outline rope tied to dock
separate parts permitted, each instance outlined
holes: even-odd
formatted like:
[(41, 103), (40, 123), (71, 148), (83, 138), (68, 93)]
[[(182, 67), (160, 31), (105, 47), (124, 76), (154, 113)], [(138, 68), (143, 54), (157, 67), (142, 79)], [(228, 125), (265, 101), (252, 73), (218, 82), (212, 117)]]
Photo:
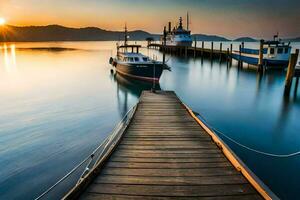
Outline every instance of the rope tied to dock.
[(278, 154), (270, 153), (258, 150), (245, 145), (240, 143), (222, 132), (219, 130), (215, 128), (209, 124), (205, 117), (203, 117), (200, 113), (192, 111), (197, 115), (200, 116), (201, 120), (213, 131), (219, 135), (223, 136), (224, 137), (233, 143), (243, 148), (249, 150), (247, 151), (255, 152), (255, 153), (271, 157), (280, 158), (288, 158), (300, 155), (300, 151), (295, 152), (287, 154)]

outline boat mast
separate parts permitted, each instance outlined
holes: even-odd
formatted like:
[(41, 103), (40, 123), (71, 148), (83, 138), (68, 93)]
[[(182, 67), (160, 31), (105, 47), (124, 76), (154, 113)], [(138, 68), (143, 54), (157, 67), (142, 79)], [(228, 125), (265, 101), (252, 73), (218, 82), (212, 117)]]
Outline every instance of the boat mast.
[(127, 25), (125, 22), (125, 29), (124, 42), (124, 46), (127, 46), (128, 36)]
[(180, 17), (179, 20), (179, 29), (182, 29), (183, 28), (182, 23), (182, 17)]
[(187, 31), (189, 31), (189, 22), (190, 24), (189, 19), (189, 13), (187, 11)]

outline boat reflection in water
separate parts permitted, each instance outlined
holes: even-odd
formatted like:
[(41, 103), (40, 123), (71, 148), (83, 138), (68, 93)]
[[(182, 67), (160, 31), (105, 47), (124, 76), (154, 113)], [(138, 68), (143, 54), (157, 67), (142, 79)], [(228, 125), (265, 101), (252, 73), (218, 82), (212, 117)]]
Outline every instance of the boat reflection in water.
[(112, 70), (111, 73), (112, 78), (117, 84), (117, 95), (118, 105), (120, 112), (121, 117), (124, 116), (133, 105), (128, 105), (130, 104), (128, 100), (128, 98), (135, 98), (138, 100), (143, 90), (150, 90), (155, 87), (155, 90), (161, 90), (160, 84), (158, 83), (152, 84), (154, 83), (142, 81), (130, 78), (122, 75)]

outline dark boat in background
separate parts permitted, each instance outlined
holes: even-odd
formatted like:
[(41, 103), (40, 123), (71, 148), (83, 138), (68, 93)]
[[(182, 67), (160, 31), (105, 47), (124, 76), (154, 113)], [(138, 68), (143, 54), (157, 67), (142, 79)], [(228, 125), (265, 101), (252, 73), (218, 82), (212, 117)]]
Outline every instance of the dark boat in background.
[(153, 81), (158, 82), (162, 74), (163, 70), (169, 70), (170, 68), (163, 62), (157, 61), (149, 58), (149, 57), (139, 53), (140, 45), (127, 45), (127, 28), (125, 25), (125, 38), (124, 45), (117, 46), (117, 56), (114, 58), (110, 57), (109, 63), (116, 68), (116, 71), (121, 74), (129, 77), (146, 81)]

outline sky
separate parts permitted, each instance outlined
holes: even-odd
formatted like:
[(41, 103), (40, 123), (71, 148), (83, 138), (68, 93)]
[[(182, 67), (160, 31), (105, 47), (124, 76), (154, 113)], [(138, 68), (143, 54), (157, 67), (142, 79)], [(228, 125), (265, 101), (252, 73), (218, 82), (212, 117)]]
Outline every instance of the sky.
[(139, 29), (154, 33), (161, 33), (164, 27), (170, 21), (174, 24), (178, 23), (178, 19), (181, 15), (185, 20), (187, 11), (190, 13), (191, 23), (190, 27), (193, 33), (197, 33), (217, 35), (233, 38), (245, 36), (249, 36), (257, 38), (270, 38), (278, 32), (282, 38), (300, 37), (300, 0), (0, 0), (0, 16), (6, 19), (8, 24), (21, 26), (58, 24), (70, 27), (85, 27), (90, 26), (102, 28), (108, 30), (122, 30), (126, 21), (130, 30), (135, 30)]

